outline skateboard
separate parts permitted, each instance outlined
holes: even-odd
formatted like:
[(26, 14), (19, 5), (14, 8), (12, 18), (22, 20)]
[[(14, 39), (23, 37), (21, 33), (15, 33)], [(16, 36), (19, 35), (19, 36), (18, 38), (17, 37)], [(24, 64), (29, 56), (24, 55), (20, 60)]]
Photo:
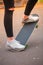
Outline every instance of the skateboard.
[(35, 27), (37, 28), (36, 23), (37, 25), (38, 21), (34, 22), (31, 22), (23, 25), (22, 29), (21, 29), (16, 38), (16, 40), (20, 41), (21, 44), (25, 45), (27, 41), (30, 37), (32, 33), (33, 32)]

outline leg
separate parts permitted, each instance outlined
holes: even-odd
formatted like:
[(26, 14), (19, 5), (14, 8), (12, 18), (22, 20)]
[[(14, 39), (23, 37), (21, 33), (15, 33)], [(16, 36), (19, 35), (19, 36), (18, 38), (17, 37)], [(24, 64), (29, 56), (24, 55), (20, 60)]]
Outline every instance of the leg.
[(13, 33), (12, 22), (13, 11), (7, 11), (5, 10), (4, 22), (5, 32), (6, 30), (7, 37), (13, 37)]
[(29, 16), (31, 12), (38, 0), (28, 0), (25, 10), (24, 15), (24, 19), (28, 17)]
[(25, 10), (24, 14), (27, 15), (29, 15), (34, 7), (36, 3), (38, 0), (28, 0)]
[(37, 22), (39, 20), (39, 16), (35, 14), (34, 15), (30, 15), (31, 12), (38, 0), (28, 0), (25, 10), (23, 20), (22, 22), (25, 23), (33, 22)]
[(4, 21), (4, 25), (5, 29), (8, 39), (12, 39), (13, 37), (13, 31), (12, 24), (12, 20), (14, 8), (14, 1), (13, 0), (9, 1), (11, 0), (7, 1), (9, 0), (3, 0), (5, 6), (5, 10)]
[(7, 39), (7, 46), (11, 48), (12, 49), (17, 49), (22, 50), (26, 47), (25, 46), (20, 44), (20, 42), (16, 41), (13, 36), (13, 32), (12, 23), (12, 19), (14, 8), (14, 0), (3, 0), (4, 2), (5, 8), (5, 12), (4, 21), (4, 25), (6, 33), (8, 38)]

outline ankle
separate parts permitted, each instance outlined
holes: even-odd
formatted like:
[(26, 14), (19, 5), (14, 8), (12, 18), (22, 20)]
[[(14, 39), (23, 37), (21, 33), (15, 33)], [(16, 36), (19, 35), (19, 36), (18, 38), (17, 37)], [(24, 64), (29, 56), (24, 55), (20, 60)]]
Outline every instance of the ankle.
[(30, 18), (26, 15), (24, 15), (24, 20), (28, 18)]
[(13, 37), (8, 37), (7, 40), (9, 41), (11, 41), (15, 38)]

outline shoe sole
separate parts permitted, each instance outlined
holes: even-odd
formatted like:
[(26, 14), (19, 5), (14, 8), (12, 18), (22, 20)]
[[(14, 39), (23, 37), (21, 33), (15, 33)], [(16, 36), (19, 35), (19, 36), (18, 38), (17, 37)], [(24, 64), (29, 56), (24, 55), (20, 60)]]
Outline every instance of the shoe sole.
[(34, 23), (40, 20), (38, 19), (37, 21), (33, 21), (23, 22), (22, 23), (26, 24), (30, 23)]
[(20, 49), (16, 48), (14, 49), (9, 46), (6, 46), (6, 49), (10, 51), (24, 51), (25, 49), (26, 48), (22, 48)]

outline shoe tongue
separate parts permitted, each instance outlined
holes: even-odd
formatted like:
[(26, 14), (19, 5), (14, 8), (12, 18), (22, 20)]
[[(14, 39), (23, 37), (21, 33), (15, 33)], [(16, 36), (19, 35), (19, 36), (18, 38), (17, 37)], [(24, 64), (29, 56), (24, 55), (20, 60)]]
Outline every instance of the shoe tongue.
[(14, 41), (15, 43), (19, 43), (19, 41), (15, 40)]

